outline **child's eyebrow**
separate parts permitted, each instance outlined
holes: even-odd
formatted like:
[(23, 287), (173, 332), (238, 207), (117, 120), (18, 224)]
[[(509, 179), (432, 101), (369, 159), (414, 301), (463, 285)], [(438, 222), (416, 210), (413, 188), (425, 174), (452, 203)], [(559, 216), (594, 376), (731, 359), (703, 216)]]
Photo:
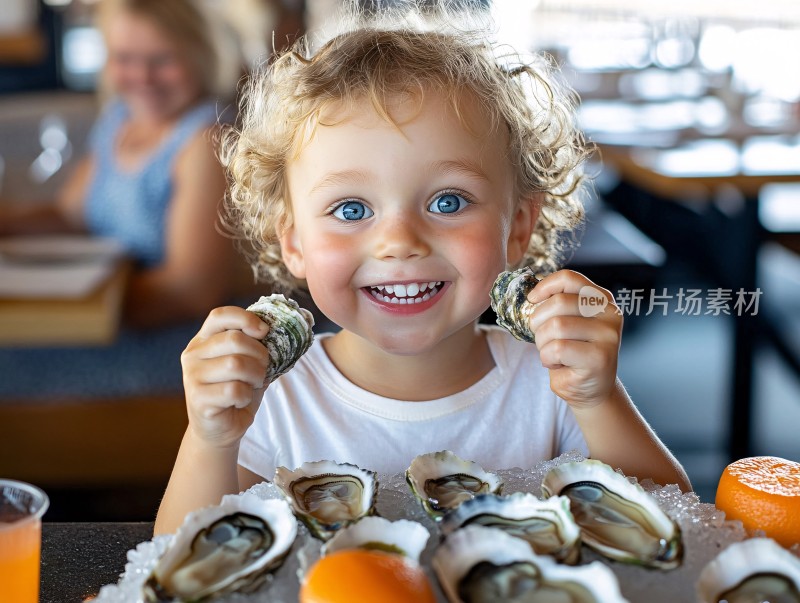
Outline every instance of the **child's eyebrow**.
[(363, 183), (370, 180), (371, 174), (361, 170), (352, 169), (350, 170), (343, 170), (327, 174), (318, 182), (314, 186), (310, 192), (312, 194), (324, 188), (338, 184), (358, 182)]
[(457, 159), (455, 160), (441, 160), (433, 163), (430, 168), (432, 173), (441, 173), (445, 174), (452, 173), (462, 174), (471, 177), (475, 177), (486, 181), (490, 181), (489, 177), (485, 174), (480, 165), (468, 159)]

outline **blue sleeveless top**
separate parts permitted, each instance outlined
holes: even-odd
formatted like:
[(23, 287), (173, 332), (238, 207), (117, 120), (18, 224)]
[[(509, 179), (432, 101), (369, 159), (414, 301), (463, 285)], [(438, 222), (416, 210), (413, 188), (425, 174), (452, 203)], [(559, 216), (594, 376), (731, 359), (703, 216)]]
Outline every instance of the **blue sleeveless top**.
[[(0, 404), (4, 400), (47, 401), (66, 398), (107, 398), (182, 391), (181, 352), (200, 327), (201, 321), (189, 321), (158, 329), (139, 331), (123, 327), (113, 345), (46, 348), (0, 347)], [(166, 215), (173, 190), (172, 174), (177, 156), (191, 138), (199, 131), (217, 122), (214, 103), (200, 105), (185, 114), (165, 140), (147, 158), (140, 168), (131, 172), (120, 169), (115, 160), (114, 145), (129, 112), (122, 103), (114, 102), (101, 114), (92, 131), (89, 145), (97, 166), (86, 198), (85, 215), (89, 230), (94, 234), (114, 237), (126, 247), (128, 255), (142, 265), (158, 264), (164, 256)]]
[(129, 112), (123, 103), (117, 101), (110, 104), (95, 124), (90, 135), (89, 143), (95, 164), (95, 172), (85, 200), (85, 219), (89, 231), (97, 235), (111, 237), (123, 244), (129, 257), (141, 265), (150, 266), (160, 263), (164, 257), (168, 207), (173, 191), (173, 174), (178, 154), (198, 132), (214, 124), (217, 119), (215, 105), (209, 102), (201, 104), (184, 114), (167, 137), (145, 160), (139, 168), (130, 172), (120, 167), (115, 156), (115, 146), (122, 126), (128, 118)]

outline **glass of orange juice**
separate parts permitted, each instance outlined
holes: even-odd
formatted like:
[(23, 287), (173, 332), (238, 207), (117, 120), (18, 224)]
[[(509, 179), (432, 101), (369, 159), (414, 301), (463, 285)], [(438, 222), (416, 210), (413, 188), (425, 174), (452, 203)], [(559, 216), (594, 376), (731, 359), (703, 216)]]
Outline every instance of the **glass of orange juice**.
[(41, 519), (50, 504), (46, 494), (39, 488), (19, 481), (0, 479), (0, 600), (18, 603), (38, 603), (40, 575)]

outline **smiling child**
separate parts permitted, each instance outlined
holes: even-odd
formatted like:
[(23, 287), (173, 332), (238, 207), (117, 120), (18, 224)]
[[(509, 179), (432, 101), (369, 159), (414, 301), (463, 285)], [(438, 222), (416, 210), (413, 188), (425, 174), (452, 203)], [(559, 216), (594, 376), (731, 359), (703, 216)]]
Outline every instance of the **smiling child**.
[(633, 475), (690, 488), (685, 473), (641, 417), (615, 375), (623, 321), (612, 305), (594, 317), (580, 316), (577, 291), (593, 283), (576, 272), (558, 271), (543, 279), (529, 297), (539, 305), (531, 320), (537, 344), (522, 343), (498, 327), (477, 324), (496, 276), (509, 267), (526, 264), (545, 271), (558, 262), (558, 233), (580, 223), (580, 165), (588, 152), (575, 125), (573, 97), (557, 85), (551, 69), (539, 59), (528, 62), (501, 52), (476, 30), (446, 26), (452, 15), (421, 27), (394, 10), (357, 24), (312, 53), (298, 47), (280, 58), (248, 87), (241, 130), (228, 139), (224, 159), (232, 177), (228, 216), (253, 247), (253, 266), (273, 283), (289, 288), (306, 285), (318, 307), (342, 331), (321, 335), (293, 370), (263, 388), (269, 358), (260, 341), (267, 327), (253, 314), (232, 306), (214, 310), (182, 356), (189, 423), (157, 521), (156, 532), (174, 531), (188, 512), (272, 477), (276, 468), (325, 458), (379, 471), (400, 473), (416, 455), (445, 448), (489, 468), (526, 467), (574, 448)]

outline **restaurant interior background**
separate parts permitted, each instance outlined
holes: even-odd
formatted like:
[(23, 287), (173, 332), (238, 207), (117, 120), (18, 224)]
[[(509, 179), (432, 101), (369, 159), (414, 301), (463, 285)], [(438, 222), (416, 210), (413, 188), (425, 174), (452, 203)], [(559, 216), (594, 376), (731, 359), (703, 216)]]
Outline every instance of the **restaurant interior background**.
[[(588, 168), (596, 177), (581, 243), (567, 263), (613, 291), (626, 316), (619, 372), (640, 410), (685, 467), (702, 500), (712, 503), (719, 474), (730, 459), (767, 454), (800, 461), (800, 257), (800, 4), (791, 0), (738, 1), (495, 0), (492, 4), (502, 38), (521, 48), (551, 52), (581, 97), (580, 118), (589, 138), (600, 145), (600, 154)], [(53, 504), (45, 520), (151, 520), (170, 471), (185, 422), (180, 391), (134, 400), (0, 400), (0, 475), (36, 483), (50, 493)], [(0, 200), (33, 203), (51, 196), (82, 149), (99, 104), (94, 88), (103, 57), (102, 41), (91, 20), (96, 0), (4, 0), (0, 16)], [(212, 9), (224, 8), (245, 64), (251, 66), (270, 46), (273, 28), (293, 34), (302, 22), (312, 32), (336, 6), (336, 0), (207, 0)]]

